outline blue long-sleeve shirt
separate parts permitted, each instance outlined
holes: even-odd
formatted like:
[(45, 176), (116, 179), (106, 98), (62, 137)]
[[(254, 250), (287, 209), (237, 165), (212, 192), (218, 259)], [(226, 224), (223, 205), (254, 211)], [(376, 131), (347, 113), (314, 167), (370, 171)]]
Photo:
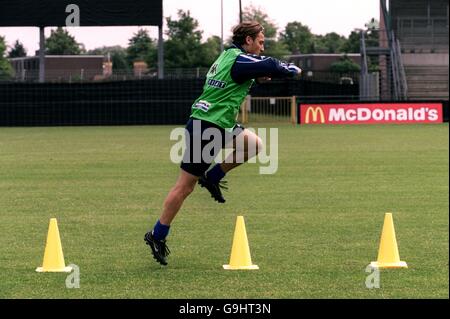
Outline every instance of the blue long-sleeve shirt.
[(288, 78), (297, 75), (296, 71), (288, 69), (288, 64), (271, 57), (259, 56), (246, 53), (244, 49), (239, 45), (233, 44), (232, 48), (237, 48), (244, 52), (238, 56), (231, 70), (231, 78), (237, 83), (243, 83), (251, 79), (255, 79), (263, 77), (278, 78)]

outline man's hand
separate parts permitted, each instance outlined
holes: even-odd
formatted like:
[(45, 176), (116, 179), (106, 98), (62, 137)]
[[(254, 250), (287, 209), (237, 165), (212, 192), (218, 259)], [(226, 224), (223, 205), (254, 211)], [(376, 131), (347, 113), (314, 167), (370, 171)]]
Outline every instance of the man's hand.
[(302, 69), (298, 67), (294, 64), (291, 63), (290, 65), (289, 63), (287, 67), (289, 71), (294, 72), (297, 76), (301, 74), (302, 73)]

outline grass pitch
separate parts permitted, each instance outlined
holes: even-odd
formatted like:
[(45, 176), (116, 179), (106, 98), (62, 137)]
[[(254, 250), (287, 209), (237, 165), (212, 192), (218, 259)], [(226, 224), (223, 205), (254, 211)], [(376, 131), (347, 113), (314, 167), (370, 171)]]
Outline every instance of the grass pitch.
[[(225, 194), (226, 205), (216, 204), (204, 189), (198, 188), (186, 202), (174, 223), (168, 241), (172, 254), (166, 268), (156, 265), (142, 236), (157, 221), (166, 194), (177, 178), (179, 167), (169, 160), (171, 127), (0, 128), (0, 298), (308, 298), (449, 298), (449, 135), (448, 124), (438, 125), (376, 126), (280, 126), (279, 131), (279, 169), (276, 175), (259, 175), (257, 164), (246, 164), (228, 175), (230, 191)], [(385, 212), (393, 213), (401, 260), (408, 262), (409, 269), (381, 271), (381, 289), (366, 289), (366, 266), (376, 259)], [(66, 263), (80, 266), (80, 289), (66, 289), (66, 274), (35, 273), (35, 268), (41, 266), (49, 220), (57, 217)], [(224, 271), (221, 266), (229, 261), (236, 215), (244, 215), (253, 262), (261, 268), (256, 271)]]

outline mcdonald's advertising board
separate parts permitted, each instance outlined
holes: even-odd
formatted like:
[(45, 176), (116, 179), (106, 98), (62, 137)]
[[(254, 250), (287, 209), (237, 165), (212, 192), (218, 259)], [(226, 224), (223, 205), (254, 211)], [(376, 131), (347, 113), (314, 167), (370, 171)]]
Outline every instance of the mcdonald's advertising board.
[(355, 104), (351, 103), (347, 104), (299, 104), (299, 124), (327, 124), (331, 125), (350, 124), (411, 124), (428, 123), (432, 124), (443, 123), (443, 107), (442, 103), (431, 102), (433, 103), (365, 103)]

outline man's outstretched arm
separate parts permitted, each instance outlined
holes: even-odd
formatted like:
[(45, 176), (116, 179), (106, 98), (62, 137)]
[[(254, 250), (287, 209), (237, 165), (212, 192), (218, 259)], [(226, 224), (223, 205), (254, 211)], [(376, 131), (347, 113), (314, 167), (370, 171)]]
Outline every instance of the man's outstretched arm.
[(294, 65), (282, 62), (274, 58), (268, 57), (245, 54), (242, 54), (237, 57), (236, 61), (231, 70), (231, 76), (236, 83), (242, 83), (248, 80), (265, 77), (276, 78), (286, 78), (293, 77), (301, 73), (301, 69)]

